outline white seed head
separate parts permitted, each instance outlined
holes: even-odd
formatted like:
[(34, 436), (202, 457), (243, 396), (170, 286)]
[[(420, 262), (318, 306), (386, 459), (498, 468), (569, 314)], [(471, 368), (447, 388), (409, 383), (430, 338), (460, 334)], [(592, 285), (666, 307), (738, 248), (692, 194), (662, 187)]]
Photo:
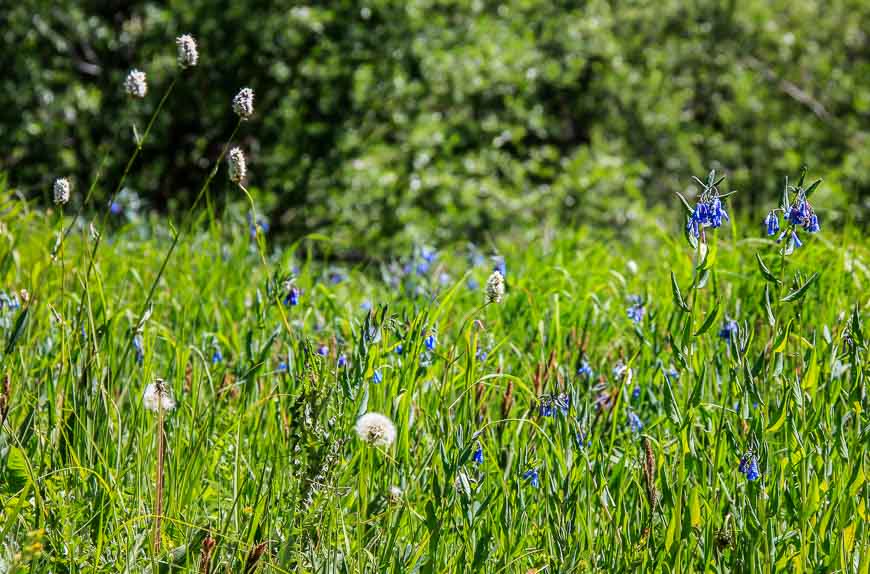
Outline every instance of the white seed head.
[(54, 181), (53, 188), (54, 200), (55, 204), (65, 204), (69, 201), (71, 187), (69, 181), (65, 178), (58, 178)]
[(365, 414), (358, 419), (356, 425), (356, 431), (360, 439), (373, 445), (386, 447), (390, 445), (394, 442), (396, 435), (396, 430), (391, 420), (382, 414), (372, 412)]
[(143, 404), (146, 409), (156, 412), (161, 410), (165, 412), (171, 411), (175, 408), (176, 404), (171, 391), (166, 383), (161, 379), (157, 378), (155, 381), (147, 386), (143, 395)]
[(402, 489), (395, 485), (389, 486), (388, 493), (389, 501), (392, 503), (396, 503), (400, 501), (402, 497), (403, 493)]
[(147, 92), (147, 83), (145, 73), (136, 69), (131, 69), (124, 82), (124, 87), (126, 91), (130, 96), (138, 98), (144, 98)]
[(177, 58), (179, 66), (183, 69), (196, 66), (198, 61), (198, 54), (196, 42), (194, 38), (190, 35), (186, 34), (176, 38), (177, 52)]
[(249, 88), (242, 88), (233, 99), (232, 106), (235, 113), (242, 119), (247, 119), (254, 113), (254, 92)]
[(486, 299), (487, 303), (499, 303), (501, 302), (505, 292), (505, 285), (504, 278), (498, 270), (494, 270), (488, 279), (486, 285)]
[(246, 178), (246, 159), (243, 151), (238, 147), (234, 147), (228, 152), (229, 176), (230, 180), (236, 183), (240, 183)]

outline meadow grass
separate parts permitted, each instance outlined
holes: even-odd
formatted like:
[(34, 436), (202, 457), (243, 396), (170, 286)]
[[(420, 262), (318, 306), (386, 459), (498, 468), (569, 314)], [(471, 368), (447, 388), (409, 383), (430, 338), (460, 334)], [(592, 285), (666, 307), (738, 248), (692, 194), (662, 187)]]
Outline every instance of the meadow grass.
[[(805, 236), (805, 245), (787, 257), (753, 224), (729, 223), (708, 232), (705, 255), (685, 243), (680, 227), (652, 219), (635, 222), (628, 235), (585, 230), (539, 233), (474, 249), (462, 244), (346, 266), (326, 257), (337, 247), (321, 236), (280, 247), (244, 219), (255, 202), (194, 211), (181, 236), (162, 219), (98, 218), (96, 234), (78, 217), (37, 210), (5, 193), (0, 218), (2, 377), (0, 569), (5, 572), (563, 572), (868, 572), (867, 336), (868, 245), (861, 231), (850, 228)], [(360, 414), (383, 413), (396, 425), (392, 444), (369, 445), (354, 432)], [(502, 302), (486, 304), (484, 286), (493, 269), (493, 253), (504, 257), (507, 291)], [(143, 393), (156, 378), (164, 379), (178, 406), (156, 413), (145, 408)], [(754, 461), (759, 475), (752, 481), (739, 467)], [(158, 470), (161, 427), (165, 447), (162, 477)]]

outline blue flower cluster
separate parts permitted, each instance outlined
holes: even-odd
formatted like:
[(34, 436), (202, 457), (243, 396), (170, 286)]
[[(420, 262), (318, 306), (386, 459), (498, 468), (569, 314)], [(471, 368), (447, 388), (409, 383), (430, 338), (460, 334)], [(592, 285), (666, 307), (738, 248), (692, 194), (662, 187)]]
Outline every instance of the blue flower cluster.
[(645, 313), (645, 309), (642, 298), (638, 295), (634, 295), (629, 298), (631, 303), (626, 312), (627, 316), (635, 323), (640, 323), (643, 319)]
[(555, 413), (561, 411), (562, 415), (567, 415), (570, 409), (570, 396), (564, 393), (557, 395), (547, 395), (540, 397), (539, 404), (539, 415), (543, 417), (552, 417)]
[(745, 475), (748, 481), (755, 481), (760, 477), (760, 473), (758, 465), (757, 458), (753, 452), (749, 451), (742, 456), (738, 468), (739, 472)]
[(702, 198), (695, 207), (690, 217), (686, 227), (689, 233), (693, 235), (695, 238), (699, 238), (703, 228), (708, 227), (717, 228), (721, 226), (723, 221), (728, 221), (729, 217), (717, 194), (709, 198)]
[(816, 233), (820, 231), (819, 219), (812, 206), (802, 191), (799, 191), (794, 203), (782, 210), (785, 214), (788, 228), (781, 230), (779, 218), (777, 209), (770, 211), (765, 218), (764, 222), (768, 237), (779, 233), (776, 242), (780, 243), (783, 239), (788, 238), (787, 252), (791, 253), (793, 249), (801, 247), (802, 243), (797, 233), (797, 228), (801, 228), (808, 233)]

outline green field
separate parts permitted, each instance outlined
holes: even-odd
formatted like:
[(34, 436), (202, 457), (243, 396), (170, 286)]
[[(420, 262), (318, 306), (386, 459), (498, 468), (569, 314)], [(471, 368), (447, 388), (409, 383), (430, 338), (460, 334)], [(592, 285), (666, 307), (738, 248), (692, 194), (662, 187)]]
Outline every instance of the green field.
[[(634, 572), (868, 572), (867, 323), (868, 245), (857, 228), (800, 233), (805, 245), (787, 256), (759, 222), (733, 217), (719, 228), (707, 227), (694, 249), (677, 218), (636, 220), (629, 238), (588, 229), (538, 234), (476, 247), (463, 243), (350, 263), (329, 255), (346, 248), (317, 235), (283, 247), (246, 221), (252, 205), (239, 190), (239, 201), (220, 214), (207, 201), (171, 227), (165, 218), (128, 217), (108, 211), (89, 220), (61, 207), (37, 211), (7, 193), (2, 206), (2, 409), (2, 572), (88, 572), (201, 571), (204, 552), (213, 572)], [(355, 431), (359, 416), (379, 412), (393, 420), (395, 433), (369, 445)], [(147, 410), (145, 388), (160, 377), (177, 404), (173, 410)], [(502, 301), (487, 304), (486, 281), (503, 259), (507, 291)], [(164, 428), (163, 465), (158, 454), (161, 420)], [(158, 475), (162, 476), (162, 511), (157, 511)], [(686, 210), (675, 195), (672, 213)]]

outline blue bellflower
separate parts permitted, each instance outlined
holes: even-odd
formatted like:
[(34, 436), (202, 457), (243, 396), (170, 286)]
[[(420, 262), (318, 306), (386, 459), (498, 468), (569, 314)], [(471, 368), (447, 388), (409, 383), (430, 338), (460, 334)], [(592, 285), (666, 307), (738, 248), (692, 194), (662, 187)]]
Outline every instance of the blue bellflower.
[(338, 366), (338, 367), (342, 368), (346, 366), (347, 362), (347, 357), (343, 354), (341, 354), (338, 358), (337, 362)]
[(216, 348), (212, 356), (211, 360), (213, 365), (219, 363), (223, 360), (223, 356), (220, 350), (221, 349)]
[(378, 384), (382, 382), (383, 378), (382, 374), (380, 370), (375, 370), (372, 377), (372, 381), (376, 384)]
[(285, 297), (284, 302), (285, 306), (295, 306), (299, 304), (301, 293), (300, 289), (294, 286), (290, 288), (290, 289)]
[(636, 413), (632, 412), (628, 412), (628, 421), (632, 432), (637, 433), (642, 429), (644, 425), (643, 423)]
[(732, 319), (727, 319), (723, 325), (719, 332), (719, 337), (726, 341), (731, 341), (739, 332), (739, 327), (737, 321)]
[(716, 228), (721, 227), (723, 221), (728, 221), (729, 217), (719, 197), (715, 196), (709, 199), (702, 199), (695, 207), (690, 217), (686, 227), (689, 233), (695, 237), (699, 239), (701, 230), (705, 227), (711, 227)]
[(531, 486), (535, 488), (539, 488), (539, 476), (538, 471), (535, 467), (526, 471), (523, 475), (523, 479), (530, 481)]
[(428, 351), (434, 351), (437, 344), (437, 340), (434, 334), (433, 334), (426, 337), (424, 341), (425, 346)]
[(475, 451), (472, 456), (472, 459), (475, 464), (479, 465), (483, 463), (483, 452), (482, 447), (478, 441)]
[(593, 370), (587, 360), (584, 359), (581, 364), (577, 372), (578, 376), (585, 376), (589, 378), (592, 378), (594, 374)]

